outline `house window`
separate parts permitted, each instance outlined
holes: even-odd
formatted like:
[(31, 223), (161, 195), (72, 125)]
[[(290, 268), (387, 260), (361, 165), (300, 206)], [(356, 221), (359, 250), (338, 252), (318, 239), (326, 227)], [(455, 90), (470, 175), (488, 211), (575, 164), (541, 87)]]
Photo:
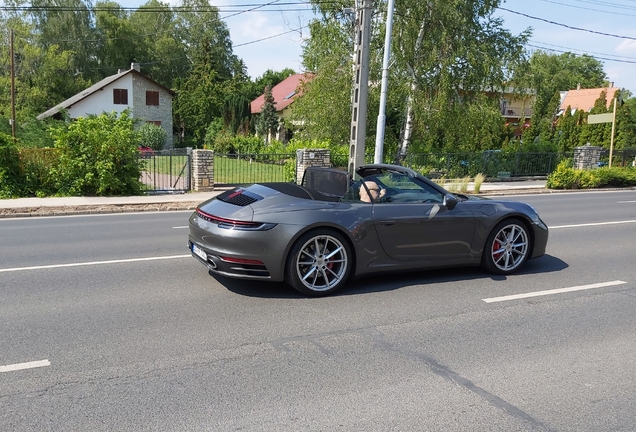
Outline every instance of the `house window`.
[(128, 103), (128, 93), (127, 89), (113, 89), (113, 103), (116, 104), (120, 104), (127, 105)]
[(146, 91), (146, 105), (151, 106), (158, 106), (159, 104), (159, 92), (155, 91)]
[(161, 126), (161, 121), (146, 121), (146, 123), (153, 124), (157, 126)]

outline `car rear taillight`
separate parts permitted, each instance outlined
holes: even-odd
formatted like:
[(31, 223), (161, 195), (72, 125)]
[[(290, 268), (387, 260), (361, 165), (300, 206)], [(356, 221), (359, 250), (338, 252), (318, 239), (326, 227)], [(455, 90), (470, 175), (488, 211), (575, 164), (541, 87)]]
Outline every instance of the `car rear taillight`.
[(212, 215), (205, 212), (198, 208), (196, 210), (197, 216), (209, 222), (217, 224), (219, 228), (238, 230), (255, 231), (266, 231), (276, 226), (276, 224), (269, 223), (253, 222), (233, 220)]
[(222, 256), (219, 258), (223, 261), (230, 263), (241, 264), (252, 265), (263, 266), (264, 264), (263, 262), (256, 260), (244, 259), (240, 258), (226, 257)]

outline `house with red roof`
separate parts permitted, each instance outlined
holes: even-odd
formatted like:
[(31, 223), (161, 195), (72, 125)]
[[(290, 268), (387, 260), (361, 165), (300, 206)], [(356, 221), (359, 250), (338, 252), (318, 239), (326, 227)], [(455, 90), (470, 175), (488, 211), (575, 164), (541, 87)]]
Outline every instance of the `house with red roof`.
[[(291, 106), (294, 101), (299, 95), (302, 84), (312, 79), (312, 75), (308, 74), (295, 74), (290, 76), (272, 88), (272, 94), (274, 101), (274, 105), (281, 124), (283, 120), (291, 115)], [(257, 115), (261, 112), (264, 102), (264, 93), (252, 101), (250, 106), (252, 115)], [(276, 136), (277, 140), (285, 141), (290, 132), (279, 126), (279, 130)]]
[(571, 90), (561, 93), (561, 102), (557, 116), (562, 114), (570, 107), (572, 114), (577, 110), (582, 110), (589, 113), (594, 106), (596, 101), (600, 98), (601, 93), (605, 92), (607, 108), (610, 108), (616, 93), (621, 90), (613, 85), (611, 82), (608, 87), (588, 89), (581, 89), (579, 84), (575, 90)]

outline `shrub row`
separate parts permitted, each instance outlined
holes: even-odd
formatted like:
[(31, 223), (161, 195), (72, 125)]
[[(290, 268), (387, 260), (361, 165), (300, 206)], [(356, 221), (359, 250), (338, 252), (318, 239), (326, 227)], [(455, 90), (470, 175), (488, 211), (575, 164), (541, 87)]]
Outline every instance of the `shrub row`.
[(629, 167), (603, 167), (591, 170), (581, 170), (575, 169), (570, 166), (571, 162), (563, 161), (557, 167), (555, 171), (548, 176), (546, 186), (552, 189), (582, 189), (608, 187), (613, 187), (636, 186), (636, 169)]
[(135, 195), (141, 193), (141, 184), (139, 180), (142, 166), (138, 156), (139, 135), (134, 131), (132, 119), (125, 112), (119, 116), (114, 113), (78, 119), (72, 123), (59, 125), (50, 130), (55, 149), (19, 149), (10, 137), (0, 134), (0, 198), (7, 198), (25, 196), (48, 196), (52, 195), (83, 196)]

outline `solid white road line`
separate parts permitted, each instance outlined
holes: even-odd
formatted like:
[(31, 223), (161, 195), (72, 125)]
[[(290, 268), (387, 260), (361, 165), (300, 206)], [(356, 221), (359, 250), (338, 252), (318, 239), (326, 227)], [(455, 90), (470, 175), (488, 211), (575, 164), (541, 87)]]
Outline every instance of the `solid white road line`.
[(621, 201), (617, 202), (618, 204), (629, 203), (636, 203), (636, 201)]
[(173, 227), (173, 229), (186, 229), (190, 227), (187, 226), (177, 226)]
[(24, 267), (14, 268), (0, 269), (0, 273), (8, 272), (23, 271), (33, 270), (48, 269), (70, 267), (88, 266), (123, 263), (160, 260), (177, 259), (191, 257), (191, 254), (181, 255), (155, 257), (126, 259), (117, 260), (99, 261), (90, 262), (51, 265)]
[(16, 371), (20, 370), (36, 368), (41, 367), (50, 366), (50, 362), (47, 360), (40, 360), (42, 361), (37, 361), (22, 363), (3, 366), (0, 366), (0, 373)]
[(574, 224), (568, 225), (554, 226), (550, 226), (547, 228), (552, 229), (570, 228), (583, 227), (597, 226), (608, 225), (612, 225), (621, 224), (636, 223), (636, 220), (625, 220), (623, 221), (600, 222), (594, 223)]
[(624, 284), (628, 282), (617, 280), (615, 281), (577, 286), (573, 287), (549, 290), (539, 291), (521, 294), (498, 297), (483, 299), (482, 300), (487, 303), (491, 303), (512, 300), (535, 297), (556, 294), (577, 291), (586, 290)]

